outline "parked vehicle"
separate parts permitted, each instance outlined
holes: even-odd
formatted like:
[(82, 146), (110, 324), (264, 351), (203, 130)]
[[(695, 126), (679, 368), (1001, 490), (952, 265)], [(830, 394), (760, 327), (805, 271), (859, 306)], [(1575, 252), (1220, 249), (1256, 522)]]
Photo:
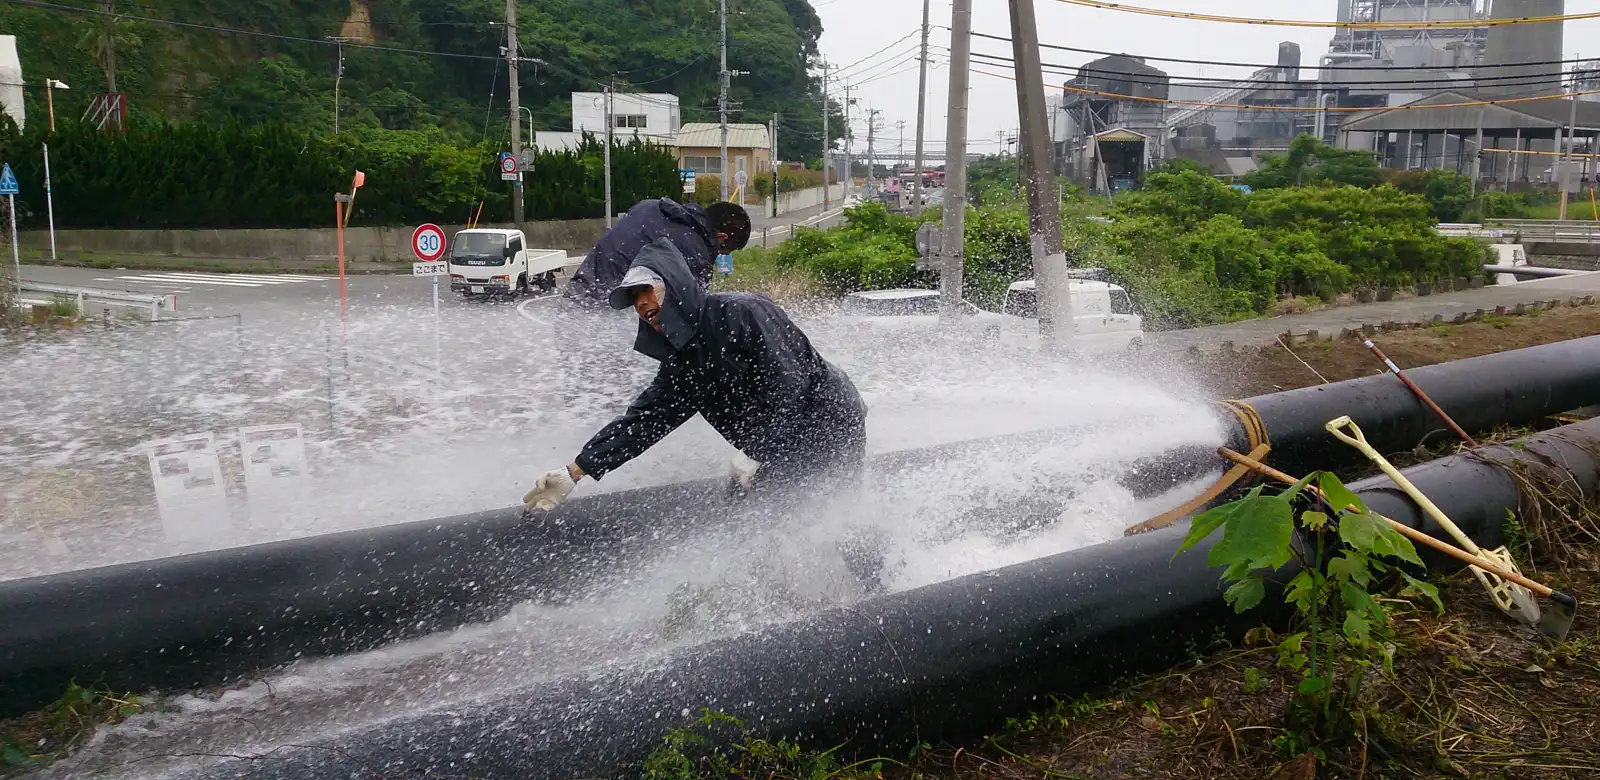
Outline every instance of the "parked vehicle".
[[(1122, 287), (1102, 281), (1072, 279), (1069, 283), (1071, 291), (1071, 308), (1076, 325), (1075, 348), (1082, 351), (1100, 353), (1140, 349), (1143, 345), (1142, 317), (1135, 313), (1131, 298)], [(1035, 341), (1039, 338), (1037, 285), (1033, 279), (1015, 283), (1009, 288), (1002, 316), (999, 337), (1007, 341)]]
[[(1131, 299), (1123, 288), (1107, 282), (1075, 277), (1071, 282), (1073, 315), (1077, 325), (1075, 346), (1079, 351), (1101, 353), (1138, 349), (1143, 346), (1142, 318), (1135, 313)], [(853, 293), (844, 298), (843, 315), (846, 322), (867, 330), (901, 332), (938, 326), (940, 291), (927, 289), (894, 289)], [(1010, 285), (1001, 314), (987, 311), (963, 300), (963, 312), (970, 316), (972, 324), (982, 329), (985, 336), (1010, 343), (1036, 347), (1039, 336), (1037, 316), (1037, 287), (1035, 281), (1027, 280)], [(1079, 269), (1074, 276), (1099, 276), (1099, 269)]]
[(567, 265), (567, 254), (564, 250), (528, 249), (523, 232), (517, 230), (495, 229), (468, 229), (457, 233), (452, 243), (449, 264), (451, 290), (469, 297), (476, 295), (509, 296), (526, 293), (535, 288), (545, 292), (556, 288), (556, 271)]
[[(891, 289), (851, 293), (843, 299), (843, 318), (848, 323), (864, 329), (878, 329), (895, 332), (937, 326), (940, 306), (940, 291), (927, 289)], [(999, 327), (1000, 315), (984, 311), (968, 301), (962, 301), (962, 311), (972, 317), (975, 321), (990, 327)]]

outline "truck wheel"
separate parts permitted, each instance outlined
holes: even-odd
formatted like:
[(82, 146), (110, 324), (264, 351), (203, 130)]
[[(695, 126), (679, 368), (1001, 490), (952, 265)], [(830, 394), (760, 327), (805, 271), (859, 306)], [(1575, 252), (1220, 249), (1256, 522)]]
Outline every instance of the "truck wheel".
[(547, 292), (553, 291), (557, 289), (557, 283), (556, 276), (554, 271), (550, 271), (540, 276), (539, 283), (540, 289)]
[(519, 275), (516, 287), (512, 296), (521, 296), (526, 295), (529, 291), (528, 277), (525, 273)]

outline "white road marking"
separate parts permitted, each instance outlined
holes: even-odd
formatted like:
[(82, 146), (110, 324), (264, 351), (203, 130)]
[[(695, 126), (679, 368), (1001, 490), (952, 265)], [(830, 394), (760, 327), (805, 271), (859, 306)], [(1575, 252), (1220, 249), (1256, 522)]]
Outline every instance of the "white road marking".
[(259, 283), (244, 281), (239, 282), (187, 277), (176, 277), (165, 275), (147, 275), (135, 277), (121, 277), (103, 281), (120, 281), (139, 284), (158, 284), (162, 285), (183, 284), (194, 284), (251, 288), (267, 286)]
[(97, 278), (93, 281), (116, 282), (169, 286), (176, 284), (186, 284), (243, 287), (269, 287), (288, 284), (300, 284), (330, 281), (331, 277), (291, 275), (228, 274), (216, 273), (165, 272), (152, 274), (133, 275), (105, 278)]

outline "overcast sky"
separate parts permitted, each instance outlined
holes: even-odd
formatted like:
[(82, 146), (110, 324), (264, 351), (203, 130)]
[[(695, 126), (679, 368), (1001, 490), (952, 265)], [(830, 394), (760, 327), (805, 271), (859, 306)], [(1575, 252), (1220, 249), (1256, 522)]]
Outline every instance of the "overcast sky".
[[(1315, 66), (1335, 33), (1332, 28), (1298, 28), (1185, 21), (1086, 8), (1049, 0), (1034, 0), (1042, 43), (1166, 57), (1262, 63), (1275, 62), (1279, 41), (1294, 41), (1301, 45), (1303, 65)], [(920, 28), (922, 0), (811, 0), (826, 28), (819, 44), (825, 59), (837, 67), (853, 64)], [(867, 106), (880, 110), (889, 149), (899, 144), (898, 121), (905, 121), (906, 147), (912, 148), (915, 129), (918, 77), (914, 59), (918, 37), (913, 35), (887, 51), (842, 73), (844, 83), (860, 82), (856, 96), (860, 103), (852, 118), (863, 117)], [(968, 137), (971, 151), (993, 153), (998, 149), (996, 133), (1018, 126), (1014, 83), (973, 73)], [(1203, 0), (1141, 0), (1140, 5), (1238, 16), (1334, 20), (1338, 0)], [(951, 1), (932, 0), (930, 47), (939, 66), (929, 71), (927, 127), (931, 148), (943, 149), (948, 91), (948, 54)], [(973, 31), (1010, 37), (1008, 0), (973, 0)], [(1600, 56), (1600, 20), (1567, 23), (1565, 57)], [(1174, 75), (1228, 78), (1248, 75), (1250, 70), (1152, 63)], [(1042, 61), (1077, 67), (1096, 57), (1045, 49)], [(1011, 57), (1010, 43), (974, 38), (973, 51)], [(1600, 0), (1571, 0), (1568, 13), (1600, 10)], [(865, 120), (855, 121), (858, 150), (865, 150)], [(1046, 74), (1046, 85), (1067, 79)], [(1592, 42), (1584, 53), (1584, 40)]]

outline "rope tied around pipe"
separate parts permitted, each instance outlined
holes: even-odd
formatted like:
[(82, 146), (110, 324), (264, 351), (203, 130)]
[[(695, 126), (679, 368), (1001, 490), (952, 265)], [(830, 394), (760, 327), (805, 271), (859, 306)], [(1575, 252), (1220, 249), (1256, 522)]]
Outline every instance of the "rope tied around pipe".
[[(1233, 488), (1247, 489), (1263, 481), (1261, 475), (1242, 466), (1234, 466), (1203, 492), (1176, 508), (1126, 529), (1123, 535), (1132, 536), (1168, 527), (1204, 508)], [(1255, 408), (1245, 401), (1227, 400), (1219, 403), (1237, 418), (1247, 437), (1252, 460), (1263, 461), (1271, 450), (1270, 437), (1264, 422)]]

